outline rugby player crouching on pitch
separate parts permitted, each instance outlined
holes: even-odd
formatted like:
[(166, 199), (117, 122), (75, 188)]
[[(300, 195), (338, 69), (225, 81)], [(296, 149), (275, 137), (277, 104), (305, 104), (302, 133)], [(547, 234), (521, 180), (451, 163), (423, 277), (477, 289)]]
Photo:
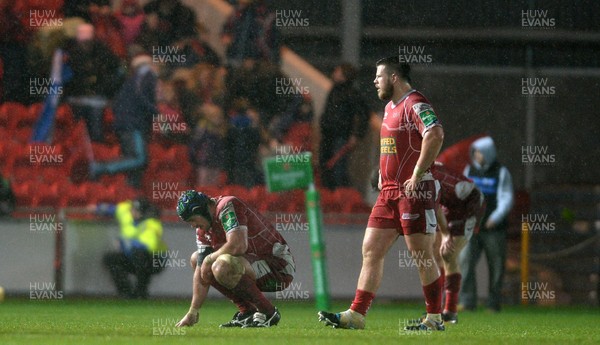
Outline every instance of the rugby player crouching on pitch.
[(238, 309), (232, 320), (219, 327), (268, 327), (277, 325), (281, 317), (276, 307), (263, 295), (262, 291), (269, 292), (283, 290), (292, 282), (295, 271), (295, 263), (285, 240), (265, 218), (241, 200), (233, 196), (221, 196), (213, 198), (200, 192), (189, 190), (180, 195), (177, 207), (178, 216), (196, 229), (196, 238), (198, 250), (191, 255), (191, 264), (194, 271), (193, 280), (193, 295), (189, 311), (175, 326), (180, 327), (193, 325), (199, 321), (199, 312), (211, 285), (234, 303)]
[[(473, 181), (463, 175), (450, 170), (440, 162), (435, 162), (431, 168), (432, 175), (439, 182), (441, 189), (440, 197), (436, 206), (436, 216), (439, 230), (436, 235), (436, 240), (434, 244), (434, 256), (440, 268), (444, 280), (445, 298), (445, 306), (442, 313), (442, 318), (445, 323), (458, 323), (458, 297), (461, 286), (461, 273), (458, 261), (459, 256), (472, 236), (479, 232), (479, 226), (486, 207), (484, 197)], [(422, 318), (414, 321), (422, 322)]]

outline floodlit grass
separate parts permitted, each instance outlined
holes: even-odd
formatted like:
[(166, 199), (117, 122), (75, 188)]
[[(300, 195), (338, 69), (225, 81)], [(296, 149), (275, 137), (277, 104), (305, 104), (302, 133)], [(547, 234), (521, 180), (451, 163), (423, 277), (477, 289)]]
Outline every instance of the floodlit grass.
[[(498, 314), (490, 314), (485, 311), (464, 312), (459, 315), (460, 324), (448, 325), (446, 332), (406, 334), (402, 328), (406, 321), (420, 315), (424, 309), (421, 305), (406, 303), (375, 303), (368, 316), (366, 329), (361, 331), (333, 329), (318, 323), (314, 304), (276, 301), (283, 319), (278, 326), (268, 329), (220, 329), (218, 325), (229, 320), (235, 311), (234, 306), (226, 301), (208, 301), (201, 312), (200, 323), (191, 328), (177, 329), (173, 326), (188, 310), (188, 301), (159, 300), (137, 301), (69, 299), (61, 300), (44, 300), (10, 299), (0, 304), (0, 344), (110, 344), (273, 344), (284, 345), (307, 344), (420, 344), (442, 341), (446, 344), (600, 344), (600, 310), (596, 307), (508, 307)], [(349, 302), (334, 303), (333, 311), (346, 310)]]

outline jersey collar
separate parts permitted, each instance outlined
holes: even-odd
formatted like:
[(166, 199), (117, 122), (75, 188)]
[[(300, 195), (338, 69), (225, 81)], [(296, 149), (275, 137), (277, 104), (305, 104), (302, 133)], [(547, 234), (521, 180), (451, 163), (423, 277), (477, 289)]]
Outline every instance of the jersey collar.
[(393, 109), (399, 104), (403, 101), (411, 94), (417, 91), (415, 89), (411, 89), (405, 93), (398, 102), (394, 103), (395, 102), (391, 101), (392, 104), (391, 107)]

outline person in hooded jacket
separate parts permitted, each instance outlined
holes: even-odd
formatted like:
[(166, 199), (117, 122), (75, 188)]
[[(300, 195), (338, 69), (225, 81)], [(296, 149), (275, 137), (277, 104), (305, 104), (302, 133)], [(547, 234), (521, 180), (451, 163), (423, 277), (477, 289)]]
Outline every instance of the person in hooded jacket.
[(500, 311), (502, 285), (504, 273), (507, 247), (506, 246), (506, 239), (508, 224), (508, 216), (514, 201), (514, 195), (511, 175), (507, 168), (498, 161), (495, 144), (491, 137), (487, 136), (473, 142), (470, 149), (471, 163), (464, 169), (464, 175), (473, 180), (479, 190), (483, 193), (487, 207), (481, 223), (480, 232), (472, 236), (467, 245), (461, 254), (459, 261), (463, 273), (461, 284), (462, 288), (459, 295), (459, 302), (463, 310), (474, 310), (477, 306), (476, 267), (483, 251), (486, 255), (489, 273), (489, 292), (486, 306), (488, 310), (496, 312)]

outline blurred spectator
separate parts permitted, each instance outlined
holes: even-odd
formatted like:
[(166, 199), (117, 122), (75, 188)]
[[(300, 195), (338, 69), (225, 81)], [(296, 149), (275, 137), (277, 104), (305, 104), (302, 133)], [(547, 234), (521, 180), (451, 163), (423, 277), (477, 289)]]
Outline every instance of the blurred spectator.
[(471, 146), (471, 164), (465, 168), (464, 175), (472, 179), (479, 190), (483, 193), (487, 207), (483, 217), (479, 233), (473, 235), (460, 256), (460, 266), (463, 273), (459, 298), (463, 309), (474, 310), (477, 306), (476, 267), (482, 253), (485, 252), (489, 276), (489, 290), (487, 302), (487, 309), (494, 312), (501, 311), (502, 288), (507, 250), (506, 240), (508, 224), (508, 216), (514, 202), (512, 179), (510, 172), (497, 159), (496, 147), (490, 136), (475, 140)]
[(71, 105), (75, 118), (84, 118), (91, 141), (103, 141), (103, 126), (102, 119), (104, 110), (108, 101), (112, 97), (114, 92), (120, 85), (120, 61), (104, 44), (94, 38), (94, 26), (86, 23), (78, 26), (76, 40), (67, 47), (68, 63), (73, 71), (74, 75), (70, 82), (65, 85), (64, 96)]
[(260, 111), (260, 123), (262, 127), (267, 128), (273, 119), (286, 110), (289, 102), (289, 95), (277, 95), (277, 84), (285, 79), (278, 66), (267, 62), (246, 59), (239, 68), (231, 68), (226, 79), (227, 90), (225, 102), (225, 109), (231, 109), (234, 100), (241, 98), (245, 98), (255, 107)]
[(226, 170), (229, 184), (241, 185), (249, 188), (262, 182), (262, 176), (257, 168), (259, 148), (261, 141), (261, 134), (258, 126), (259, 120), (259, 115), (257, 111), (249, 106), (247, 100), (243, 99), (239, 99), (235, 101), (230, 118), (230, 126), (226, 136), (225, 168)]
[(84, 19), (87, 23), (92, 21), (90, 10), (91, 7), (99, 8), (106, 7), (111, 8), (110, 0), (64, 0), (63, 11), (65, 17), (78, 17)]
[(146, 17), (146, 23), (151, 31), (156, 31), (161, 33), (157, 43), (162, 46), (171, 44), (181, 39), (192, 37), (196, 37), (198, 33), (197, 31), (196, 16), (193, 10), (183, 4), (178, 0), (152, 0), (143, 7)]
[[(131, 201), (124, 201), (116, 205), (109, 205), (103, 204), (99, 205), (97, 212), (104, 215), (114, 215), (120, 225), (119, 249), (105, 254), (103, 261), (109, 271), (117, 289), (119, 296), (125, 298), (139, 298), (144, 299), (148, 297), (148, 287), (150, 283), (151, 276), (162, 271), (165, 265), (162, 253), (168, 249), (162, 238), (163, 232), (159, 209), (144, 198)], [(136, 283), (133, 287), (129, 278), (130, 274), (136, 277)]]
[(192, 67), (197, 64), (204, 63), (216, 66), (220, 65), (220, 60), (216, 52), (209, 47), (208, 44), (197, 38), (186, 38), (173, 43), (185, 58), (185, 62), (179, 66)]
[(1, 82), (0, 89), (0, 102), (12, 101), (25, 103), (28, 98), (26, 83), (27, 74), (27, 45), (35, 28), (29, 25), (29, 16), (22, 13), (29, 13), (30, 9), (27, 4), (21, 1), (6, 1), (0, 1), (0, 71)]
[(127, 180), (130, 185), (136, 188), (141, 187), (141, 182), (148, 158), (147, 145), (152, 129), (153, 116), (158, 114), (155, 95), (157, 79), (156, 65), (152, 64), (152, 58), (148, 55), (138, 55), (131, 62), (132, 72), (121, 88), (114, 100), (113, 106), (114, 118), (114, 126), (119, 142), (123, 159), (104, 163), (92, 162), (90, 169), (91, 178), (94, 179), (103, 174), (114, 174), (127, 171)]
[(143, 23), (145, 19), (145, 15), (140, 5), (138, 0), (123, 0), (119, 9), (114, 14), (115, 18), (119, 21), (120, 25), (121, 35), (125, 44), (128, 45), (134, 44), (141, 32)]
[(224, 167), (224, 163), (223, 159), (225, 151), (225, 137), (227, 130), (227, 126), (222, 109), (214, 104), (206, 104), (202, 106), (201, 114), (202, 116), (195, 128), (190, 145), (190, 153), (191, 161), (196, 168), (197, 175), (196, 186), (218, 185), (219, 181), (219, 177)]
[(274, 63), (279, 63), (279, 40), (277, 28), (275, 24), (275, 14), (269, 11), (263, 1), (257, 0), (239, 0), (235, 10), (223, 27), (222, 34), (222, 42), (227, 49), (227, 54), (228, 64), (235, 67), (239, 67), (245, 59), (262, 60)]
[(286, 111), (272, 122), (270, 126), (271, 146), (276, 145), (290, 145), (295, 148), (299, 148), (303, 151), (312, 151), (311, 138), (311, 125), (314, 114), (312, 100), (309, 94), (300, 95), (296, 94), (291, 100)]
[(356, 147), (358, 140), (364, 137), (368, 129), (370, 113), (365, 101), (353, 85), (356, 75), (356, 69), (351, 64), (342, 64), (335, 67), (332, 76), (334, 85), (328, 96), (324, 112), (320, 119), (320, 156), (319, 161), (322, 185), (327, 188), (332, 189), (339, 187), (351, 186), (348, 172), (348, 154)]
[(195, 89), (197, 95), (203, 103), (213, 103), (222, 106), (223, 104), (226, 91), (225, 84), (225, 76), (226, 70), (222, 67), (217, 67), (203, 63), (202, 63), (195, 66), (193, 71), (194, 79), (196, 82)]
[(98, 4), (95, 2), (91, 2), (89, 6), (89, 14), (91, 21), (95, 28), (95, 35), (97, 39), (105, 43), (115, 55), (122, 59), (126, 59), (126, 46), (122, 34), (121, 24), (117, 18), (112, 12), (110, 5), (110, 3), (106, 4), (103, 1)]

